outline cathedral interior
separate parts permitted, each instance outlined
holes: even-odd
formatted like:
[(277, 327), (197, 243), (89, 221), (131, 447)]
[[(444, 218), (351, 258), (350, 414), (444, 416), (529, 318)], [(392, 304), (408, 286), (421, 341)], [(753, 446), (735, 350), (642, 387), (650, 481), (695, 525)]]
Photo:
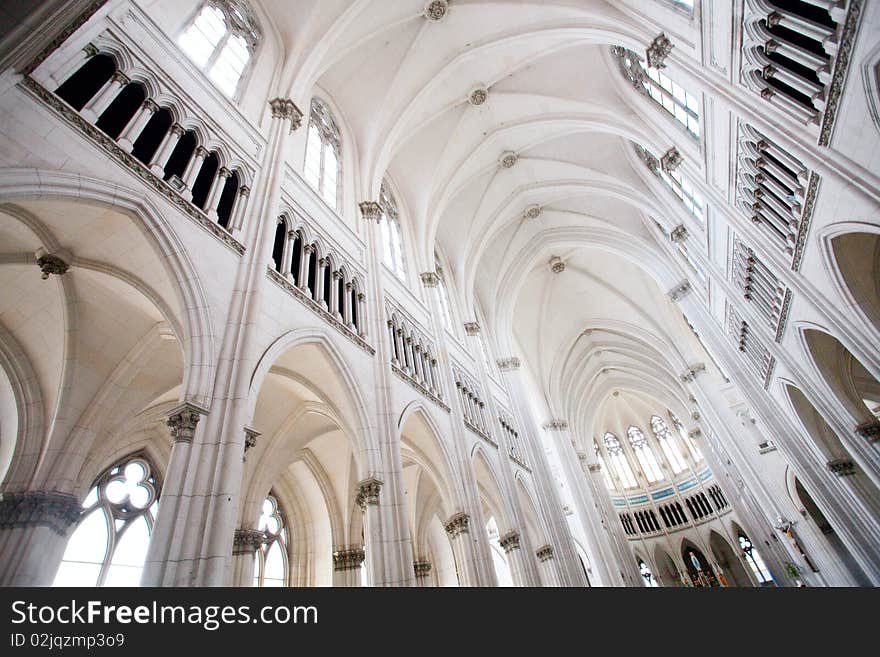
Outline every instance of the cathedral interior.
[(874, 587), (880, 577), (880, 1), (838, 0), (29, 0), (0, 6), (0, 586), (483, 587)]

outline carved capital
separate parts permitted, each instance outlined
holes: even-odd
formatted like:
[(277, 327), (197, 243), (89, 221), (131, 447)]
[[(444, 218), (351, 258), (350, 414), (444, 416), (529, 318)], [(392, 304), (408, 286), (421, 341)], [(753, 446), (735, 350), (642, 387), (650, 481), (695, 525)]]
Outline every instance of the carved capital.
[(182, 137), (185, 132), (184, 128), (179, 124), (175, 123), (171, 126), (170, 131), (174, 136), (178, 138)]
[(152, 99), (146, 99), (142, 105), (143, 108), (152, 114), (158, 111), (159, 107)]
[(444, 525), (445, 530), (452, 540), (462, 534), (468, 533), (469, 529), (469, 516), (463, 512), (458, 512), (449, 518)]
[(195, 148), (194, 154), (196, 158), (204, 159), (209, 153), (207, 149), (200, 145)]
[(662, 169), (668, 173), (674, 172), (682, 162), (683, 158), (676, 147), (671, 147), (660, 159), (660, 165)]
[(236, 529), (234, 533), (233, 550), (233, 555), (251, 554), (255, 553), (262, 545), (266, 538), (266, 534), (260, 530), (254, 529)]
[(359, 208), (364, 219), (369, 222), (372, 221), (377, 223), (381, 220), (382, 214), (381, 206), (376, 201), (364, 201), (359, 204)]
[(261, 435), (261, 433), (249, 427), (244, 427), (245, 436), (244, 449), (244, 453), (243, 460), (245, 460), (247, 452), (252, 448), (256, 446), (257, 442), (257, 438)]
[(501, 371), (508, 371), (517, 370), (521, 367), (521, 362), (519, 358), (514, 356), (498, 359), (496, 362), (498, 366)]
[(511, 530), (499, 538), (499, 543), (506, 553), (508, 553), (515, 549), (520, 549), (520, 535), (516, 530)]
[(664, 33), (660, 33), (652, 42), (646, 50), (646, 56), (648, 67), (659, 68), (665, 67), (665, 60), (673, 48), (671, 41), (666, 37)]
[(357, 484), (356, 502), (361, 508), (365, 510), (367, 505), (377, 505), (379, 502), (379, 495), (383, 481), (371, 477), (361, 481)]
[(229, 178), (232, 174), (230, 170), (225, 167), (220, 167), (217, 174), (221, 179), (225, 179)]
[(856, 425), (855, 432), (860, 436), (866, 439), (870, 442), (872, 442), (880, 440), (880, 420), (875, 420), (866, 422)]
[(91, 58), (99, 53), (99, 49), (92, 43), (88, 43), (83, 49), (83, 52), (86, 58)]
[(116, 71), (112, 77), (112, 81), (122, 86), (126, 85), (131, 82), (130, 78), (122, 71)]
[(251, 191), (249, 187), (244, 185), (240, 187), (239, 192), (239, 196), (243, 198), (245, 198), (249, 197), (250, 191)]
[(440, 280), (439, 276), (436, 272), (430, 271), (428, 272), (424, 272), (420, 274), (420, 278), (422, 283), (424, 287), (431, 288), (438, 287)]
[(830, 461), (826, 464), (829, 470), (835, 475), (839, 477), (849, 476), (855, 474), (855, 463), (850, 459), (836, 459)]
[(688, 280), (684, 280), (669, 291), (668, 294), (669, 298), (675, 303), (692, 291), (692, 286)]
[(432, 569), (432, 565), (430, 561), (423, 560), (413, 562), (413, 567), (416, 578), (424, 578), (428, 577)]
[(706, 364), (701, 362), (692, 365), (680, 375), (681, 380), (686, 383), (691, 382), (701, 373), (706, 371)]
[(27, 491), (23, 492), (5, 492), (0, 499), (0, 528), (5, 529), (17, 527), (33, 527), (40, 526), (49, 528), (58, 535), (65, 536), (71, 527), (77, 523), (81, 517), (82, 507), (77, 498), (67, 493), (38, 491)]
[(466, 322), (464, 325), (465, 330), (467, 335), (472, 336), (478, 335), (481, 329), (480, 325), (475, 321), (471, 322)]
[(536, 550), (536, 555), (541, 562), (545, 562), (553, 558), (554, 554), (554, 550), (551, 545), (547, 544), (547, 545), (542, 546)]
[(334, 570), (339, 571), (356, 570), (360, 568), (365, 558), (365, 550), (361, 547), (350, 547), (335, 551), (332, 554)]
[(205, 410), (194, 405), (188, 402), (186, 402), (171, 410), (166, 424), (170, 427), (172, 442), (192, 443), (195, 431), (202, 414), (206, 414)]
[(290, 133), (301, 126), (302, 113), (292, 100), (278, 97), (269, 101), (272, 117), (274, 119), (286, 119), (291, 121)]
[(601, 465), (597, 463), (593, 463), (588, 465), (588, 468), (591, 473), (600, 473), (601, 471)]
[(567, 421), (559, 419), (553, 419), (542, 425), (542, 429), (553, 431), (563, 431), (568, 429), (568, 425)]
[(696, 428), (688, 432), (688, 437), (693, 440), (693, 439), (697, 439), (701, 437), (702, 436), (702, 432), (700, 428)]

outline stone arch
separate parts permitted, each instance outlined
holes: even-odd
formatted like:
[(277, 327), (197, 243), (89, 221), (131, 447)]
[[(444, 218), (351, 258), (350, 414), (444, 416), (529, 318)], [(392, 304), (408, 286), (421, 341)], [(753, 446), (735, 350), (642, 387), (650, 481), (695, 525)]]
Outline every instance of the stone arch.
[(731, 547), (727, 540), (716, 531), (711, 529), (709, 537), (709, 545), (716, 562), (725, 576), (728, 586), (741, 587), (750, 587), (754, 586), (751, 579), (743, 566), (742, 560), (739, 556), (740, 551)]

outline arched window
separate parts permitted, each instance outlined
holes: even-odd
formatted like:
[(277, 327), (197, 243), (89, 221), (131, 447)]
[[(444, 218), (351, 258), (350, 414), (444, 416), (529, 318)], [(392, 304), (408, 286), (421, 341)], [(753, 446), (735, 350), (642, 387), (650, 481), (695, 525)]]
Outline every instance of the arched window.
[(379, 201), (385, 220), (380, 222), (383, 246), (383, 260), (386, 266), (402, 281), (405, 277), (405, 267), (399, 218), (399, 208), (387, 182), (383, 180), (380, 190)]
[(622, 72), (636, 89), (653, 100), (675, 118), (692, 136), (700, 138), (700, 106), (698, 98), (685, 90), (682, 86), (672, 80), (657, 68), (648, 66), (639, 55), (630, 50), (617, 46), (611, 49), (618, 61)]
[(746, 535), (741, 532), (738, 535), (738, 541), (745, 557), (755, 575), (762, 585), (773, 581), (772, 577), (770, 573), (757, 550)]
[(642, 576), (647, 587), (658, 587), (659, 585), (647, 564), (643, 560), (639, 559), (638, 564), (640, 573)]
[(282, 587), (288, 584), (288, 558), (287, 554), (288, 532), (284, 522), (284, 517), (274, 496), (269, 495), (263, 503), (258, 529), (263, 532), (266, 538), (256, 554), (253, 583), (254, 587)]
[(618, 476), (625, 488), (636, 487), (637, 483), (625, 453), (617, 437), (609, 432), (604, 435), (603, 440), (610, 459)]
[(341, 142), (340, 132), (329, 108), (323, 101), (316, 97), (312, 99), (306, 149), (305, 168), (305, 178), (322, 197), (334, 210), (338, 210)]
[(439, 259), (435, 252), (435, 271), (438, 277), (438, 289), (442, 315), (444, 325), (448, 330), (452, 330), (452, 318), (450, 305), (442, 267)]
[(133, 455), (107, 470), (98, 478), (84, 501), (81, 519), (68, 543), (53, 585), (58, 586), (138, 586), (158, 508), (160, 485), (148, 460), (142, 455)]
[(644, 473), (650, 484), (664, 479), (664, 476), (652, 448), (648, 443), (646, 438), (639, 428), (635, 426), (630, 426), (627, 431), (628, 438)]
[(594, 439), (594, 450), (606, 487), (610, 490), (615, 490), (615, 486), (607, 466), (604, 458), (598, 445)]
[(688, 468), (685, 460), (666, 423), (661, 417), (655, 415), (651, 417), (651, 427), (675, 475)]
[(254, 54), (262, 36), (258, 22), (247, 4), (241, 0), (208, 0), (178, 39), (178, 43), (191, 60), (204, 71), (213, 82), (226, 94), (231, 97), (236, 96), (246, 69)]
[(695, 463), (703, 459), (702, 453), (688, 433), (683, 425), (677, 417), (670, 411), (668, 413), (671, 420), (683, 441), (690, 451)]

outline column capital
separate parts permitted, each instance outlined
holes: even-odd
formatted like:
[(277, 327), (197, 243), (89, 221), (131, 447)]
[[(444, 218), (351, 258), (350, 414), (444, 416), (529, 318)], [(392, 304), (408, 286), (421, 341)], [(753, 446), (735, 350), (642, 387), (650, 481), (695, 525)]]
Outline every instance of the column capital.
[(225, 179), (231, 177), (232, 173), (228, 168), (224, 167), (220, 167), (217, 174), (219, 178)]
[(43, 526), (62, 536), (66, 535), (70, 528), (78, 522), (81, 516), (82, 507), (78, 499), (70, 494), (53, 491), (26, 491), (22, 492), (4, 492), (0, 501), (0, 528)]
[(439, 275), (434, 271), (428, 271), (420, 274), (420, 278), (422, 283), (424, 287), (429, 288), (433, 288), (437, 287), (440, 281)]
[(874, 420), (855, 425), (855, 432), (860, 436), (866, 439), (870, 442), (874, 442), (880, 440), (880, 420)]
[(194, 156), (200, 158), (204, 159), (208, 155), (209, 151), (205, 148), (200, 145), (196, 147), (194, 152)]
[(380, 490), (384, 482), (374, 477), (371, 477), (361, 481), (357, 484), (356, 495), (356, 502), (361, 508), (365, 510), (367, 505), (377, 505), (379, 501)]
[(426, 560), (421, 560), (413, 562), (413, 567), (416, 578), (426, 578), (429, 574), (432, 569), (432, 563)]
[(181, 137), (185, 133), (185, 129), (179, 123), (175, 123), (170, 127), (170, 132), (177, 137)]
[(249, 196), (250, 192), (250, 187), (243, 185), (239, 188), (239, 196), (246, 198)]
[(184, 402), (170, 411), (168, 417), (166, 424), (171, 428), (171, 434), (172, 442), (192, 443), (195, 431), (202, 414), (207, 414), (206, 410), (196, 405), (189, 402)]
[(672, 302), (676, 302), (678, 301), (692, 291), (692, 286), (688, 280), (684, 279), (667, 293)]
[(148, 98), (143, 102), (142, 107), (151, 113), (156, 113), (159, 109), (159, 105), (152, 100)]
[(122, 71), (116, 71), (111, 78), (113, 82), (122, 85), (126, 85), (131, 82), (130, 78)]
[(649, 68), (661, 68), (665, 67), (665, 60), (674, 46), (662, 31), (651, 43), (646, 50), (646, 54), (647, 64)]
[(234, 533), (233, 550), (233, 555), (252, 554), (262, 546), (266, 538), (266, 534), (260, 530), (254, 529), (236, 529)]
[(257, 446), (257, 440), (261, 433), (250, 427), (244, 427), (245, 436), (243, 460), (246, 460), (246, 455), (249, 450)]
[(468, 533), (469, 529), (469, 516), (463, 512), (459, 512), (452, 515), (444, 524), (444, 529), (452, 540), (462, 534)]
[(481, 329), (479, 322), (473, 321), (471, 322), (466, 322), (464, 325), (465, 330), (467, 335), (474, 336), (480, 333)]
[(360, 568), (365, 559), (365, 550), (361, 547), (350, 547), (338, 550), (332, 553), (334, 571), (339, 571), (356, 570)]
[(499, 538), (499, 543), (506, 553), (508, 553), (515, 549), (519, 549), (521, 538), (519, 533), (515, 530), (510, 530)]
[(497, 359), (496, 363), (499, 368), (502, 372), (509, 371), (517, 370), (521, 367), (521, 362), (519, 358), (514, 356), (509, 356), (503, 358)]
[(83, 48), (83, 52), (87, 58), (91, 58), (99, 53), (99, 48), (92, 43), (88, 43)]
[(535, 554), (541, 562), (546, 562), (554, 557), (554, 550), (552, 546), (548, 544), (546, 544), (537, 549)]
[(569, 428), (568, 422), (566, 420), (558, 419), (553, 419), (543, 424), (542, 428), (546, 430), (557, 431), (563, 431)]
[(692, 365), (680, 375), (681, 381), (687, 383), (694, 381), (698, 375), (706, 371), (706, 365), (702, 362), (692, 364)]
[(855, 463), (850, 459), (843, 458), (832, 460), (827, 462), (827, 467), (835, 476), (842, 477), (856, 474), (855, 473)]
[(291, 123), (290, 133), (300, 127), (303, 114), (291, 99), (283, 98), (278, 97), (269, 101), (272, 117), (276, 119), (289, 119)]
[(592, 473), (600, 473), (601, 471), (601, 464), (597, 463), (593, 463), (588, 465), (588, 470)]
[(381, 221), (382, 213), (382, 209), (378, 202), (374, 201), (364, 201), (359, 204), (359, 208), (363, 218), (368, 222), (372, 221), (378, 223)]

